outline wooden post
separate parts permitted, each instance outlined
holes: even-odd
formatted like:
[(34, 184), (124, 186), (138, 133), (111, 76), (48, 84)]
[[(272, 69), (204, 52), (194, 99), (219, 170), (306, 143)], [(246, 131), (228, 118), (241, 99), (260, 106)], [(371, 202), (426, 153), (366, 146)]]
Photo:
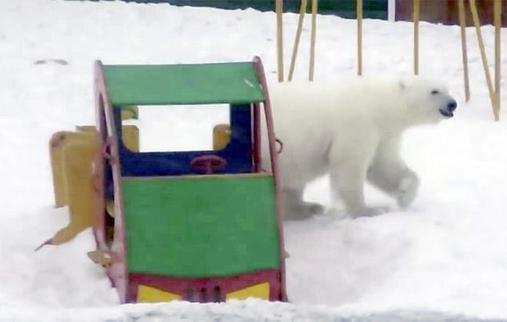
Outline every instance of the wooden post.
[(362, 59), (362, 40), (363, 12), (363, 1), (361, 0), (356, 0), (356, 8), (357, 30), (357, 72), (358, 76), (362, 75), (363, 66)]
[(388, 0), (388, 21), (394, 22), (396, 19), (396, 0)]
[(276, 0), (275, 9), (276, 9), (277, 33), (277, 56), (278, 78), (279, 83), (284, 81), (284, 73), (283, 58), (284, 54), (283, 47), (283, 0)]
[(494, 116), (496, 121), (500, 120), (501, 98), (501, 41), (502, 9), (502, 0), (495, 0), (494, 5), (494, 13), (495, 35), (495, 95)]
[(293, 75), (295, 67), (295, 63), (296, 61), (299, 44), (302, 31), (303, 24), (306, 11), (307, 4), (307, 0), (301, 0), (301, 2), (298, 23), (297, 28), (292, 55), (289, 72), (288, 79), (290, 82), (293, 78)]
[(315, 54), (316, 32), (316, 28), (317, 28), (316, 24), (318, 7), (318, 0), (312, 0), (312, 14), (311, 35), (310, 57), (309, 81), (313, 81), (314, 77), (315, 61)]
[(414, 34), (414, 74), (417, 75), (419, 74), (419, 29), (420, 7), (420, 0), (413, 0), (413, 12)]
[(486, 79), (491, 102), (492, 103), (493, 113), (495, 113), (495, 91), (493, 87), (492, 81), (488, 65), (487, 57), (485, 51), (484, 43), (482, 37), (480, 19), (478, 14), (475, 0), (470, 0), (470, 7), (478, 41), (480, 49), (482, 63), (485, 74)]
[(468, 67), (467, 42), (466, 39), (466, 26), (465, 5), (464, 0), (458, 0), (458, 10), (459, 20), (461, 28), (461, 34), (462, 56), (464, 76), (464, 82), (465, 98), (468, 103), (470, 96), (469, 74)]

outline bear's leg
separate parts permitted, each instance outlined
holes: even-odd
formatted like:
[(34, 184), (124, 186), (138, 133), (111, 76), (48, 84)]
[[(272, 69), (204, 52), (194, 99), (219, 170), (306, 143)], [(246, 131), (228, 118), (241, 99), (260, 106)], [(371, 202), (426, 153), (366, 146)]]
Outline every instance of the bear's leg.
[(303, 201), (303, 189), (292, 189), (284, 188), (282, 191), (282, 204), (283, 218), (286, 220), (302, 220), (308, 218), (313, 215), (323, 213), (324, 207), (317, 203), (307, 202)]
[(410, 205), (416, 197), (419, 185), (419, 180), (415, 172), (408, 167), (402, 160), (400, 155), (399, 138), (394, 138), (389, 140), (386, 140), (379, 145), (375, 156), (367, 174), (368, 181), (376, 187), (393, 197), (402, 209)]
[(333, 196), (333, 202), (334, 204), (331, 209), (332, 212), (337, 212), (338, 207), (335, 202), (339, 199), (341, 199), (345, 205), (346, 209), (346, 214), (354, 218), (365, 216), (369, 217), (379, 215), (387, 212), (389, 210), (385, 207), (369, 207), (365, 204), (364, 195), (364, 179), (366, 170), (348, 168), (348, 170), (343, 169), (336, 172), (336, 176), (331, 173), (331, 184)]
[(333, 204), (331, 208), (331, 212), (337, 212), (338, 207), (337, 202), (341, 198), (346, 208), (346, 214), (354, 218), (362, 216), (375, 216), (387, 212), (387, 207), (368, 207), (365, 202), (364, 197), (364, 184), (369, 163), (374, 153), (376, 145), (373, 137), (370, 141), (358, 142), (356, 146), (363, 147), (363, 150), (357, 149), (346, 155), (346, 159), (342, 157), (343, 151), (333, 152), (330, 155), (331, 160), (330, 165), (330, 180)]

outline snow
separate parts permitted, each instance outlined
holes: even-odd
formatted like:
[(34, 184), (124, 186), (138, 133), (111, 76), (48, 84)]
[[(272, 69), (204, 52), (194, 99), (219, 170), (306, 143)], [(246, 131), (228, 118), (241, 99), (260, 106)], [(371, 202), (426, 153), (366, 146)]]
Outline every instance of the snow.
[[(340, 220), (327, 215), (285, 224), (286, 244), (290, 257), (287, 261), (287, 280), (290, 303), (269, 303), (257, 300), (205, 305), (186, 303), (119, 305), (116, 295), (102, 269), (89, 261), (85, 254), (95, 246), (89, 229), (64, 246), (33, 249), (68, 221), (67, 208), (54, 209), (47, 140), (53, 132), (94, 123), (92, 69), (94, 58), (110, 64), (178, 63), (244, 61), (258, 55), (263, 58), (268, 79), (276, 81), (275, 15), (251, 10), (224, 10), (129, 3), (32, 0), (16, 1), (0, 0), (0, 125), (1, 159), (0, 219), (0, 321), (285, 321), (471, 321), (481, 319), (507, 320), (507, 267), (506, 200), (507, 128), (504, 121), (494, 123), (474, 30), (468, 27), (472, 100), (464, 102), (459, 27), (421, 23), (421, 73), (447, 82), (460, 104), (455, 117), (437, 126), (416, 128), (407, 132), (403, 152), (410, 166), (417, 171), (422, 181), (419, 197), (407, 211), (399, 211), (391, 200), (372, 188), (367, 189), (369, 202), (391, 206), (392, 212), (378, 217)], [(412, 25), (405, 22), (389, 22), (366, 19), (364, 27), (364, 70), (366, 74), (410, 74), (412, 66)], [(316, 80), (355, 75), (355, 21), (331, 16), (319, 16)], [(209, 144), (209, 128), (223, 116), (196, 111), (175, 113), (182, 121), (199, 115), (208, 125), (196, 124), (196, 136), (175, 140), (173, 148), (182, 148), (189, 144)], [(295, 78), (307, 78), (309, 28), (304, 30)], [(307, 190), (307, 199), (329, 203), (327, 180), (323, 178), (313, 183)], [(298, 17), (293, 13), (285, 16), (285, 46), (288, 58)], [(493, 27), (485, 26), (482, 30), (490, 63), (494, 47)], [(173, 137), (190, 130), (175, 123), (165, 137)], [(504, 31), (502, 51), (507, 50)]]

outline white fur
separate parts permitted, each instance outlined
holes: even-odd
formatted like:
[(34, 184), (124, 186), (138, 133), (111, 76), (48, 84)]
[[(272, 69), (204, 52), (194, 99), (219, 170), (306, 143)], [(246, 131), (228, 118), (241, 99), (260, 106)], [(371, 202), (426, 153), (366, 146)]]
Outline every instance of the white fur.
[(281, 177), (284, 218), (302, 218), (324, 210), (321, 205), (302, 202), (304, 186), (310, 181), (329, 172), (334, 203), (332, 209), (338, 209), (336, 201), (342, 199), (347, 213), (352, 216), (370, 216), (385, 212), (385, 208), (368, 207), (364, 202), (363, 187), (367, 180), (396, 199), (400, 207), (407, 207), (416, 197), (419, 181), (415, 172), (408, 168), (400, 156), (400, 141), (404, 130), (414, 125), (426, 123), (435, 123), (445, 118), (439, 111), (453, 100), (445, 87), (434, 81), (412, 78), (402, 80), (396, 79), (379, 79), (357, 78), (340, 82), (328, 83), (319, 82), (270, 84), (270, 93), (274, 117), (275, 134), (283, 143), (283, 151), (279, 156), (279, 168)]

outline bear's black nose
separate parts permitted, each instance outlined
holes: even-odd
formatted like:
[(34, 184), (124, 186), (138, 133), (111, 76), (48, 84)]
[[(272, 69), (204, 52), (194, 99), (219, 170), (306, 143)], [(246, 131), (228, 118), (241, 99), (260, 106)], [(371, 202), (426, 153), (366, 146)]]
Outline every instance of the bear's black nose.
[(453, 112), (457, 107), (457, 102), (454, 100), (450, 101), (447, 105), (447, 107), (448, 111)]

